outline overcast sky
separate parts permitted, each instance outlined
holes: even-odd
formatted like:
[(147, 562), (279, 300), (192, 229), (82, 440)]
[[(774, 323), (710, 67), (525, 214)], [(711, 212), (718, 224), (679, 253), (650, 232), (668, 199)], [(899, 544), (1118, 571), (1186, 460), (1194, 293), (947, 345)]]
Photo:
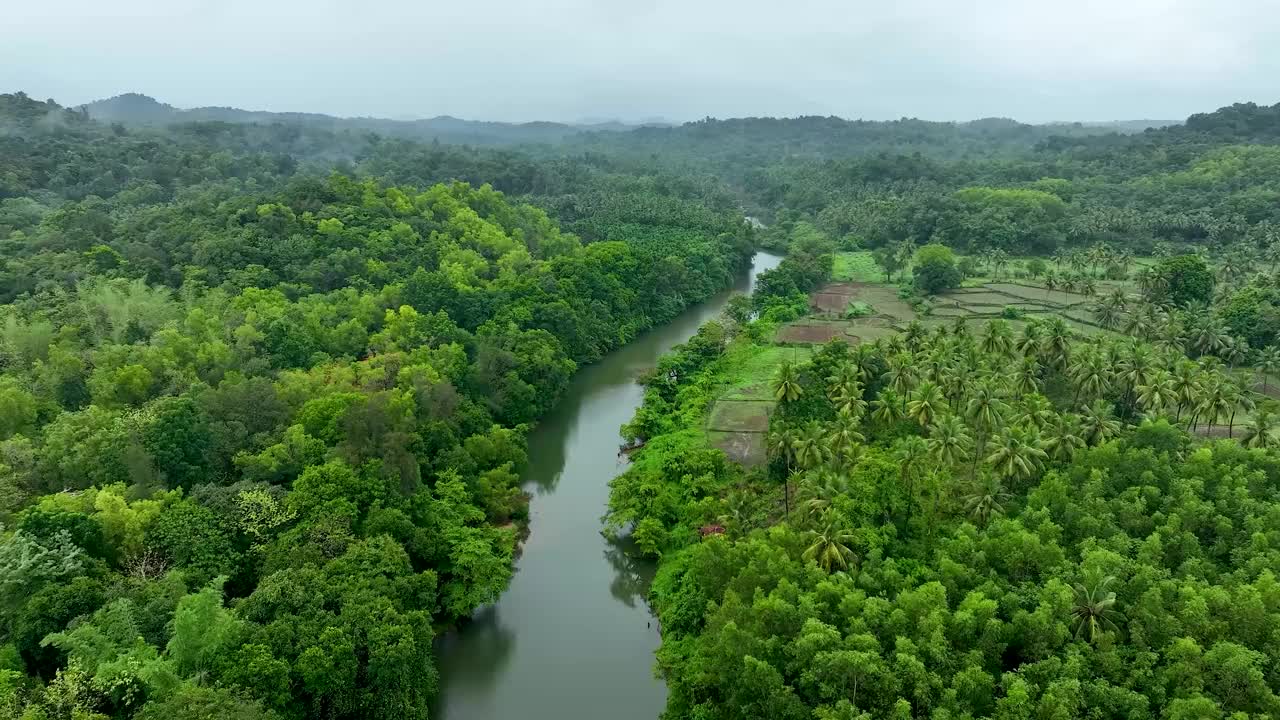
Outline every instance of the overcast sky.
[(509, 120), (664, 117), (672, 120), (757, 115), (833, 114), (851, 118), (886, 119), (910, 116), (942, 120), (1002, 116), (1026, 120), (1178, 119), (1237, 101), (1280, 102), (1280, 0), (658, 0), (10, 0), (0, 12), (0, 91), (20, 90), (71, 105), (134, 90), (181, 107), (205, 105), (404, 118), (446, 114), (475, 119)]

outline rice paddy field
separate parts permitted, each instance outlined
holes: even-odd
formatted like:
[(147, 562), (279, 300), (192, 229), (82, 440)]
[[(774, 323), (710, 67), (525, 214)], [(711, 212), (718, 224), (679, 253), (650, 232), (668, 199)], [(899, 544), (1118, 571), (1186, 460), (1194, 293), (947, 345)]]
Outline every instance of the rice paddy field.
[[(729, 381), (720, 388), (707, 413), (705, 429), (709, 442), (737, 462), (749, 466), (766, 462), (765, 438), (773, 405), (772, 380), (778, 366), (782, 361), (802, 362), (817, 346), (834, 339), (851, 344), (871, 342), (897, 334), (915, 319), (930, 328), (962, 321), (974, 332), (979, 332), (985, 323), (1002, 315), (1007, 307), (1021, 311), (1023, 319), (1007, 319), (1014, 333), (1020, 333), (1029, 320), (1062, 317), (1073, 331), (1083, 334), (1109, 333), (1094, 322), (1090, 308), (1099, 298), (1058, 289), (1048, 290), (1034, 280), (1005, 273), (1003, 278), (971, 278), (964, 286), (939, 295), (918, 312), (900, 296), (897, 282), (909, 281), (909, 273), (904, 273), (889, 285), (869, 252), (839, 253), (834, 260), (833, 281), (810, 295), (811, 314), (777, 328), (770, 344), (741, 346), (727, 355)], [(1132, 281), (1097, 281), (1097, 296), (1117, 290), (1133, 291)], [(869, 307), (869, 314), (859, 317), (847, 317), (852, 304)], [(1280, 377), (1270, 392), (1280, 397)]]

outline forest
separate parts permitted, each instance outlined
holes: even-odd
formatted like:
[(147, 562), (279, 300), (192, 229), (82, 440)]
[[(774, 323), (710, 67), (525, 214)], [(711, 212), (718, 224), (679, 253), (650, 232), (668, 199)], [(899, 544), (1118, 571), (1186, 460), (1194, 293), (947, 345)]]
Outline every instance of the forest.
[[(670, 690), (665, 718), (1259, 718), (1280, 716), (1280, 457), (1276, 457), (1280, 352), (1280, 106), (1235, 105), (1164, 127), (846, 121), (835, 118), (711, 120), (670, 127), (505, 134), (496, 142), (283, 117), (104, 116), (15, 93), (0, 100), (0, 713), (13, 718), (428, 718), (438, 691), (434, 639), (502, 595), (529, 524), (530, 499), (521, 486), (530, 430), (558, 403), (576, 371), (731, 286), (761, 246), (785, 251), (783, 263), (642, 378), (646, 399), (624, 431), (631, 467), (613, 481), (605, 528), (659, 563), (649, 598), (663, 630), (656, 668)], [(768, 409), (759, 463), (732, 457), (713, 440), (716, 409), (742, 399)], [(807, 341), (816, 327), (854, 340)]]

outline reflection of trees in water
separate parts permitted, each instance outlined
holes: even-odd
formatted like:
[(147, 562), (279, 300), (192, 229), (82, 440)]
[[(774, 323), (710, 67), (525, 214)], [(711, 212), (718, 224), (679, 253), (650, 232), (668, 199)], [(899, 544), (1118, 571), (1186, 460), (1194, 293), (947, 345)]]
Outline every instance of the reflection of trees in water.
[(496, 608), (491, 605), (478, 610), (469, 621), (465, 619), (458, 628), (439, 637), (436, 644), (437, 663), (440, 674), (440, 690), (431, 717), (442, 717), (445, 695), (451, 694), (464, 705), (468, 696), (489, 696), (510, 660), (515, 646), (515, 633), (500, 622)]
[(610, 591), (613, 597), (630, 607), (635, 607), (646, 599), (656, 569), (655, 562), (634, 556), (630, 551), (634, 549), (634, 545), (628, 537), (620, 540), (610, 542), (606, 545), (604, 556), (614, 570), (614, 576), (610, 584)]

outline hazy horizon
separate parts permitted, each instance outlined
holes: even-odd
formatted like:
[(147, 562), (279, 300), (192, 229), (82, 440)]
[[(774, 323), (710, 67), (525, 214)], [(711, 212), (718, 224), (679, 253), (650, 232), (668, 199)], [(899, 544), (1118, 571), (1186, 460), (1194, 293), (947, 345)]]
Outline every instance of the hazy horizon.
[(0, 30), (0, 87), (73, 106), (134, 91), (178, 107), (227, 106), (253, 110), (407, 119), (448, 115), (469, 120), (582, 122), (604, 120), (681, 122), (707, 117), (830, 115), (879, 121), (906, 117), (959, 121), (1002, 116), (1029, 123), (1177, 120), (1239, 101), (1272, 104), (1280, 99), (1279, 13), (1274, 1), (1134, 0), (1122, 6), (1091, 0), (1055, 12), (1010, 0), (983, 0), (968, 8), (925, 0), (905, 0), (890, 7), (863, 2), (798, 0), (783, 7), (757, 0), (687, 3), (659, 0), (646, 4), (558, 0), (535, 4), (496, 0), (479, 13), (468, 8), (391, 0), (374, 13), (359, 5), (281, 0), (268, 5), (240, 0), (121, 0), (106, 6), (82, 0), (51, 0), (10, 12)]

